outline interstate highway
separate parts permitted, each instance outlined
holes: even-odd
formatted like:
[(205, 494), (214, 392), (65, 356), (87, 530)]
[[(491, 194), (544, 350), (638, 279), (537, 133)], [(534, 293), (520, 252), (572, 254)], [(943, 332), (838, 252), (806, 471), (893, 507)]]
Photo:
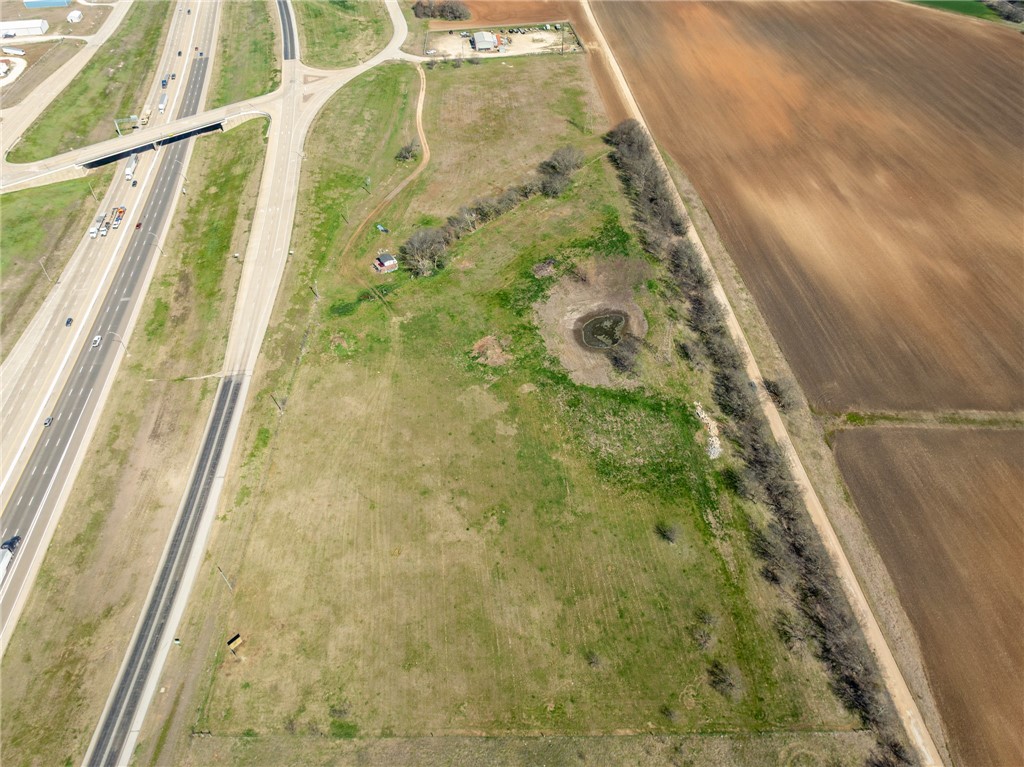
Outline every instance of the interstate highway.
[[(95, 320), (89, 328), (67, 382), (51, 411), (53, 421), (50, 427), (36, 426), (41, 433), (0, 517), (0, 530), (8, 536), (22, 535), (23, 541), (11, 570), (0, 588), (0, 632), (6, 645), (19, 613), (18, 604), (22, 590), (30, 585), (27, 563), (38, 554), (39, 532), (55, 509), (60, 492), (71, 476), (76, 452), (83, 448), (84, 427), (96, 409), (100, 391), (115, 369), (128, 319), (134, 306), (141, 298), (146, 276), (158, 252), (155, 246), (168, 211), (172, 206), (188, 145), (186, 140), (156, 151), (160, 161), (153, 190), (142, 211), (130, 211), (121, 226), (132, 227), (140, 219), (143, 227), (131, 234), (129, 244)], [(203, 57), (193, 59), (178, 116), (188, 116), (197, 112), (209, 61)], [(101, 337), (101, 344), (94, 349), (90, 342), (96, 335)]]

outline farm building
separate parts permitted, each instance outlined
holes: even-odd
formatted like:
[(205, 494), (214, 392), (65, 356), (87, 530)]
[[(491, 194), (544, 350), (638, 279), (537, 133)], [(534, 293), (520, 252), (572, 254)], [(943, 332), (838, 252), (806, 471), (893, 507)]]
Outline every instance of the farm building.
[(484, 31), (474, 33), (472, 38), (474, 47), (478, 52), (483, 51), (488, 51), (496, 49), (498, 45), (497, 37), (492, 33)]
[(0, 22), (0, 34), (7, 36), (23, 36), (40, 35), (45, 34), (49, 27), (48, 21), (40, 19), (34, 20), (26, 20), (8, 21)]
[(30, 9), (35, 9), (61, 7), (65, 7), (70, 4), (70, 0), (24, 0), (24, 7)]
[(396, 271), (398, 267), (397, 259), (392, 254), (382, 251), (378, 255), (373, 264), (373, 269), (379, 273), (387, 273)]
[(67, 21), (71, 23), (77, 23), (83, 21), (83, 13), (79, 10), (72, 10), (67, 16)]

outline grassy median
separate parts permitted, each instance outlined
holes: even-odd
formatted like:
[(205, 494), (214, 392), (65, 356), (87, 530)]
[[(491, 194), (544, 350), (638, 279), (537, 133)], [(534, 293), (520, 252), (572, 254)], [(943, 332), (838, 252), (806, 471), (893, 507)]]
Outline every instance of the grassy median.
[(327, 69), (334, 69), (352, 66), (366, 60), (384, 47), (391, 35), (392, 27), (384, 5), (380, 0), (304, 0), (293, 5), (300, 41), (300, 59), (307, 65)]
[(255, 120), (225, 134), (199, 138), (189, 167), (190, 195), (167, 239), (135, 331), (127, 341), (129, 354), (122, 366), (33, 591), (0, 667), (4, 689), (0, 707), (0, 747), (6, 764), (80, 764), (137, 621), (184, 490), (217, 385), (217, 379), (185, 380), (189, 377), (217, 371), (222, 360), (241, 266), (226, 254), (244, 250), (262, 169), (265, 124)]
[(272, 3), (268, 0), (258, 0), (251, 2), (227, 2), (222, 7), (219, 47), (215, 62), (209, 104), (211, 109), (272, 92), (280, 83), (280, 64), (278, 60), (278, 42), (271, 13)]
[(134, 4), (119, 28), (60, 95), (53, 101), (25, 133), (8, 156), (8, 161), (17, 163), (30, 162), (115, 137), (113, 119), (141, 113), (145, 96), (152, 84), (166, 27), (170, 19), (171, 3), (167, 0), (149, 0)]

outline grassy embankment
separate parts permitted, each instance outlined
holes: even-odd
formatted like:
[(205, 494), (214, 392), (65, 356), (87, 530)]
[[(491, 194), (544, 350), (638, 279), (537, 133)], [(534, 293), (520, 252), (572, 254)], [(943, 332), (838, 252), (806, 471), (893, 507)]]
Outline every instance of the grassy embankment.
[(122, 367), (32, 594), (2, 663), (4, 694), (0, 703), (1, 746), (5, 764), (80, 764), (120, 664), (165, 543), (204, 426), (216, 380), (185, 381), (180, 378), (216, 371), (222, 357), (240, 266), (224, 254), (244, 249), (262, 167), (264, 124), (252, 122), (225, 134), (199, 139), (189, 171), (192, 193), (167, 241), (136, 330), (128, 341), (129, 356)]
[(278, 47), (274, 24), (271, 14), (271, 3), (267, 0), (261, 0), (254, 2), (228, 2), (223, 7), (220, 28), (219, 50), (215, 62), (208, 108), (216, 108), (268, 93), (276, 89), (280, 83), (280, 65), (278, 61)]
[[(579, 126), (602, 124), (583, 58), (538, 58), (432, 71), (425, 120), (433, 156), (429, 170), (377, 218), (393, 231), (385, 237), (371, 228), (341, 257), (366, 169), (381, 174), (406, 136), (379, 95), (390, 88), (383, 72), (353, 82), (329, 107), (307, 145), (318, 173), (304, 190), (295, 253), (256, 378), (257, 395), (245, 422), (246, 457), (228, 486), (234, 498), (211, 554), (234, 582), (229, 594), (211, 563), (186, 625), (215, 622), (204, 657), (191, 670), (215, 668), (181, 709), (199, 712), (175, 741), (197, 765), (214, 754), (242, 765), (273, 754), (301, 761), (352, 738), (359, 749), (379, 738), (449, 735), (786, 733), (786, 744), (841, 763), (857, 758), (847, 735), (857, 726), (830, 693), (824, 673), (805, 647), (788, 650), (773, 626), (781, 604), (748, 551), (748, 518), (764, 519), (764, 511), (734, 493), (730, 459), (713, 466), (704, 455), (691, 401), (710, 403), (709, 382), (682, 362), (672, 348), (685, 323), (662, 266), (644, 258), (628, 225), (629, 211), (598, 135)], [(641, 276), (632, 290), (651, 327), (632, 389), (577, 386), (543, 346), (532, 306), (576, 270), (633, 270)], [(557, 201), (536, 197), (457, 243), (452, 266), (434, 278), (376, 277), (368, 266), (378, 247), (395, 247), (419, 226), (435, 225), (460, 205), (524, 179), (535, 164), (565, 142), (579, 146), (589, 156), (572, 189)], [(492, 335), (511, 358), (499, 368), (479, 364), (473, 345)], [(222, 637), (238, 632), (246, 639), (238, 660), (224, 653)], [(531, 268), (553, 258), (559, 277), (536, 278)], [(809, 730), (838, 732), (835, 741), (802, 735)], [(213, 738), (188, 739), (188, 727), (212, 731)], [(502, 104), (479, 97), (501, 92)], [(674, 544), (656, 533), (671, 530)]]
[(979, 0), (911, 0), (915, 4), (988, 20), (1002, 21), (1000, 16)]
[(300, 43), (300, 56), (303, 63), (315, 67), (330, 69), (349, 67), (367, 59), (383, 48), (390, 37), (392, 30), (385, 7), (379, 0), (304, 0), (294, 5)]
[[(6, 356), (50, 290), (52, 280), (57, 280), (78, 243), (86, 231), (97, 204), (90, 189), (104, 189), (110, 182), (113, 173), (108, 170), (91, 176), (0, 196), (0, 361)], [(40, 261), (50, 276), (47, 280)]]
[(166, 28), (170, 18), (171, 3), (166, 0), (152, 0), (135, 4), (116, 33), (108, 40), (77, 76), (29, 128), (8, 156), (10, 162), (30, 162), (115, 137), (113, 119), (140, 113), (145, 95), (151, 86)]

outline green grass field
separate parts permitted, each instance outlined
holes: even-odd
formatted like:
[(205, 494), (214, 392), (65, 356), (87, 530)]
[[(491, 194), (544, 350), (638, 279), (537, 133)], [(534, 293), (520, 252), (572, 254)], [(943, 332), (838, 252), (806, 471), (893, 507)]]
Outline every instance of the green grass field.
[(1001, 17), (979, 0), (912, 0), (916, 4), (951, 12), (957, 13), (982, 19), (1000, 21)]
[(4, 358), (49, 291), (51, 284), (43, 270), (44, 265), (51, 280), (59, 279), (62, 270), (87, 229), (98, 202), (93, 198), (91, 190), (96, 189), (100, 197), (110, 182), (113, 172), (106, 170), (86, 177), (0, 196), (0, 359)]
[(212, 79), (213, 84), (209, 100), (209, 108), (215, 108), (258, 96), (273, 91), (280, 84), (280, 67), (277, 57), (278, 45), (269, 1), (261, 0), (257, 2), (229, 2), (224, 4), (220, 24), (219, 50)]
[(307, 65), (327, 69), (335, 69), (351, 66), (367, 59), (383, 48), (391, 35), (392, 29), (383, 3), (378, 0), (302, 0), (294, 4), (300, 41), (300, 58)]
[(0, 747), (5, 765), (80, 764), (122, 660), (167, 539), (216, 388), (216, 380), (180, 380), (186, 376), (209, 373), (222, 363), (240, 266), (225, 254), (244, 247), (262, 169), (265, 122), (251, 121), (227, 133), (198, 138), (189, 169), (191, 204), (183, 210), (167, 239), (135, 331), (127, 341), (129, 354), (115, 381), (111, 395), (31, 595), (0, 667), (5, 691), (0, 701)]
[[(324, 756), (333, 741), (449, 736), (454, 747), (462, 736), (576, 736), (788, 733), (771, 751), (776, 759), (804, 747), (811, 762), (830, 753), (804, 732), (834, 732), (846, 740), (857, 725), (832, 696), (822, 669), (804, 648), (788, 650), (772, 625), (784, 604), (759, 575), (747, 541), (747, 521), (764, 513), (732, 492), (727, 461), (712, 465), (703, 453), (692, 401), (710, 402), (708, 382), (688, 368), (671, 348), (685, 324), (661, 267), (642, 256), (629, 224), (629, 209), (599, 137), (578, 128), (603, 122), (583, 57), (540, 57), (504, 68), (500, 62), (431, 72), (426, 120), (433, 157), (428, 171), (379, 215), (393, 234), (369, 230), (343, 258), (367, 167), (383, 190), (402, 174), (391, 157), (408, 136), (411, 71), (396, 66), (355, 81), (332, 102), (306, 148), (316, 175), (305, 178), (294, 256), (253, 386), (257, 392), (243, 426), (246, 439), (211, 555), (202, 604), (191, 604), (185, 631), (216, 622), (193, 666), (204, 675), (177, 739), (185, 763), (202, 763), (203, 745), (192, 746), (188, 730), (211, 730), (227, 763), (249, 764), (264, 743), (300, 742)], [(632, 294), (651, 326), (637, 379), (626, 389), (575, 384), (543, 344), (534, 305), (577, 273), (635, 272)], [(432, 278), (376, 277), (368, 266), (378, 247), (395, 247), (419, 224), (439, 220), (475, 197), (522, 180), (528, 169), (565, 142), (584, 148), (589, 161), (562, 199), (534, 198), (457, 243), (452, 266)], [(501, 82), (501, 96), (524, 113), (505, 117), (500, 109), (466, 110), (473, 93)], [(491, 335), (511, 358), (497, 368), (478, 363), (472, 348)], [(238, 632), (245, 638), (237, 658), (225, 653), (222, 639)], [(532, 267), (552, 258), (556, 276), (535, 278)], [(674, 544), (656, 534), (658, 524), (674, 528)], [(213, 561), (227, 573), (234, 591), (225, 590)], [(507, 162), (473, 160), (476, 149)]]
[(113, 119), (141, 113), (142, 100), (152, 84), (159, 50), (170, 15), (171, 3), (166, 0), (148, 0), (134, 5), (120, 27), (70, 84), (46, 109), (35, 123), (28, 129), (8, 156), (10, 162), (31, 162), (116, 136)]

